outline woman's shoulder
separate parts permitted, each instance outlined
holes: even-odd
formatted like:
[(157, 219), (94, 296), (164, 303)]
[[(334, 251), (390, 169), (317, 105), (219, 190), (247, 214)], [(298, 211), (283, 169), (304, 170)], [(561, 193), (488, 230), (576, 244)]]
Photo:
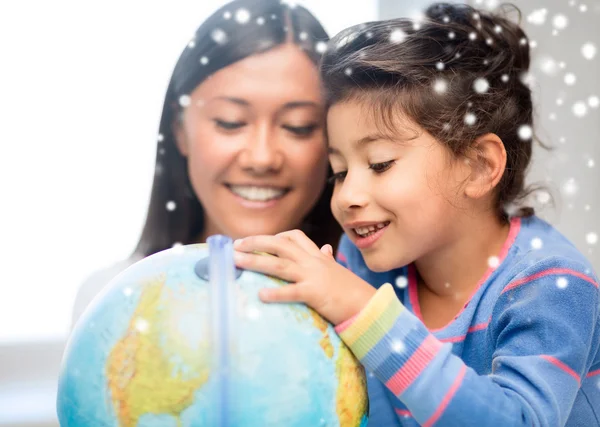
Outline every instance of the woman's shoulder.
[(136, 262), (143, 258), (140, 254), (134, 254), (128, 258), (104, 268), (97, 270), (88, 276), (80, 286), (76, 295), (73, 309), (71, 326), (72, 328), (94, 298), (99, 294), (110, 281), (120, 273)]

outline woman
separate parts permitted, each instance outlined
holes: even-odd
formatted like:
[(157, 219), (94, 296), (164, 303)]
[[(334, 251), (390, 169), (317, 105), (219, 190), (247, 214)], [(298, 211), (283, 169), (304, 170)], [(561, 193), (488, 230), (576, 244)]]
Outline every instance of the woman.
[(292, 7), (275, 0), (234, 0), (218, 10), (201, 25), (177, 62), (165, 98), (158, 139), (156, 170), (146, 222), (136, 249), (130, 258), (109, 269), (96, 273), (83, 284), (76, 298), (73, 319), (74, 323), (97, 293), (119, 272), (139, 259), (178, 244), (204, 242), (209, 235), (224, 234), (236, 238), (257, 234), (273, 234), (300, 227), (318, 245), (331, 244), (335, 247), (340, 235), (340, 230), (329, 209), (330, 190), (325, 183), (329, 174), (323, 128), (324, 120), (317, 65), (329, 38), (320, 23), (305, 9), (299, 6)]

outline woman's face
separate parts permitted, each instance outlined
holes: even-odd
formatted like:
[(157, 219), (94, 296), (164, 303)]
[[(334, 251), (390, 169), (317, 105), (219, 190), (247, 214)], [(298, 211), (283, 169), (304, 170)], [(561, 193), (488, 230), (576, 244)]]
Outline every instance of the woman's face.
[(235, 238), (258, 234), (272, 234), (299, 227), (302, 220), (315, 205), (325, 185), (327, 169), (327, 159), (323, 128), (324, 116), (317, 68), (296, 45), (286, 44), (261, 54), (251, 56), (220, 70), (202, 83), (190, 95), (190, 101), (175, 132), (179, 150), (187, 159), (192, 186), (204, 209), (205, 228), (202, 239), (214, 234), (225, 234)]

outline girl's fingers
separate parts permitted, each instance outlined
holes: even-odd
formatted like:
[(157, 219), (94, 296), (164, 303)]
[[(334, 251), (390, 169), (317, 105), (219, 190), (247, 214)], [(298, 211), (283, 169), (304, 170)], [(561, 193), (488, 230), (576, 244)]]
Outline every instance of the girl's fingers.
[(241, 252), (262, 252), (274, 255), (280, 258), (284, 258), (289, 260), (296, 261), (300, 260), (304, 252), (295, 242), (288, 238), (281, 236), (276, 236), (261, 235), (257, 236), (252, 236), (237, 240), (234, 243), (234, 250)]
[(259, 291), (259, 297), (263, 302), (272, 303), (297, 302), (306, 303), (306, 297), (303, 285), (288, 284), (277, 288), (264, 288)]
[(296, 229), (276, 234), (278, 237), (282, 237), (291, 241), (295, 243), (299, 247), (303, 249), (307, 253), (313, 255), (319, 255), (319, 249), (317, 245), (304, 234), (301, 230)]
[(280, 257), (243, 252), (235, 250), (234, 253), (234, 259), (235, 263), (238, 267), (276, 277), (289, 282), (295, 282), (299, 280), (299, 277), (297, 273), (297, 265), (288, 259)]
[(322, 247), (321, 247), (320, 251), (326, 255), (333, 257), (333, 249), (331, 245), (329, 244), (327, 244)]

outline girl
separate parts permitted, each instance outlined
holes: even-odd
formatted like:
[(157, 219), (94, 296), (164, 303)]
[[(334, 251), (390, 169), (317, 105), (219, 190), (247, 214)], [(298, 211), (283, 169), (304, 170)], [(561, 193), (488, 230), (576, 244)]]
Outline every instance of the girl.
[(199, 27), (192, 42), (186, 46), (175, 67), (166, 94), (158, 136), (156, 169), (147, 217), (137, 248), (129, 259), (111, 268), (95, 273), (80, 289), (76, 299), (73, 318), (75, 322), (96, 294), (119, 272), (140, 259), (178, 243), (184, 244), (204, 242), (207, 236), (218, 233), (238, 237), (254, 234), (272, 234), (296, 228), (302, 229), (312, 239), (321, 245), (338, 242), (341, 231), (329, 209), (331, 189), (326, 186), (328, 171), (324, 133), (324, 108), (317, 65), (329, 36), (315, 17), (302, 6), (291, 7), (277, 0), (235, 0), (220, 8)]
[[(304, 302), (326, 317), (364, 365), (387, 389), (397, 417), (393, 424), (408, 426), (600, 426), (600, 340), (598, 280), (587, 261), (563, 235), (534, 215), (531, 209), (515, 207), (524, 194), (524, 175), (532, 154), (532, 104), (530, 90), (522, 80), (529, 67), (528, 39), (520, 28), (506, 19), (462, 5), (437, 4), (430, 7), (422, 23), (402, 19), (362, 25), (336, 36), (322, 64), (322, 75), (327, 92), (329, 155), (334, 174), (334, 190), (330, 208), (345, 231), (337, 257), (351, 272), (334, 261), (330, 246), (318, 247), (300, 231), (246, 238), (235, 242), (237, 265), (280, 277), (294, 284), (261, 293), (265, 302)], [(381, 392), (370, 404), (385, 406)], [(270, 252), (278, 257), (261, 257), (252, 251)]]

